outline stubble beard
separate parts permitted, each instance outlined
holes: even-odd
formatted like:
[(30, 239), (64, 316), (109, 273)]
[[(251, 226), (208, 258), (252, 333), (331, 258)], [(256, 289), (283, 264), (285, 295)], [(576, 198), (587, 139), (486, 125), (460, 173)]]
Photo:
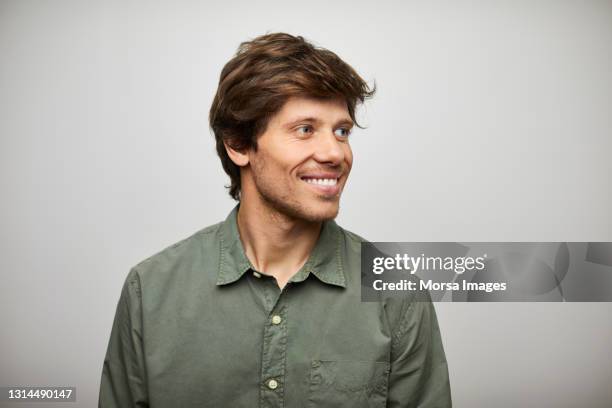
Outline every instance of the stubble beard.
[[(253, 168), (252, 174), (255, 187), (263, 203), (274, 211), (287, 218), (301, 220), (309, 222), (320, 222), (335, 219), (339, 211), (339, 204), (333, 214), (318, 214), (307, 209), (300, 202), (295, 200), (288, 192), (283, 193), (275, 182), (259, 175), (265, 174), (265, 162), (257, 164), (257, 168)], [(319, 196), (319, 199), (326, 201), (336, 201), (336, 197), (330, 198), (323, 196)]]

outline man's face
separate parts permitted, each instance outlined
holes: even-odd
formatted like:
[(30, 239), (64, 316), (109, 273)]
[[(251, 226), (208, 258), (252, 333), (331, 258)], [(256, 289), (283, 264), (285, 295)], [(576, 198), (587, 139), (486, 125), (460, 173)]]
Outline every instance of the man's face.
[(352, 153), (348, 139), (353, 125), (345, 101), (341, 99), (317, 99), (297, 97), (288, 100), (278, 113), (271, 118), (265, 131), (257, 140), (257, 151), (250, 150), (248, 154), (250, 166), (244, 176), (251, 177), (259, 200), (264, 204), (290, 217), (311, 221), (320, 221), (335, 218), (338, 212), (340, 197), (352, 166)]

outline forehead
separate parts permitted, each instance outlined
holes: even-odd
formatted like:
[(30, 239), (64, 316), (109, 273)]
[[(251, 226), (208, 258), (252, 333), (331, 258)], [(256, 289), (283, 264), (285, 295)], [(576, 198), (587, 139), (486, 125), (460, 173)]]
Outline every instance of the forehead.
[(271, 118), (271, 122), (275, 122), (280, 125), (298, 120), (302, 118), (315, 118), (320, 121), (325, 122), (352, 121), (349, 114), (347, 105), (345, 100), (341, 98), (322, 99), (305, 97), (291, 97), (285, 103), (279, 111)]

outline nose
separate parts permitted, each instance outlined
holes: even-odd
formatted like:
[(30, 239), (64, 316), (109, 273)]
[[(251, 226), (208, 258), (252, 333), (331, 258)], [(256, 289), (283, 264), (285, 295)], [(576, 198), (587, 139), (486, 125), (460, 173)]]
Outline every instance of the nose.
[(336, 166), (343, 162), (345, 155), (345, 147), (343, 142), (339, 141), (333, 131), (323, 132), (318, 139), (315, 151), (314, 158), (318, 162)]

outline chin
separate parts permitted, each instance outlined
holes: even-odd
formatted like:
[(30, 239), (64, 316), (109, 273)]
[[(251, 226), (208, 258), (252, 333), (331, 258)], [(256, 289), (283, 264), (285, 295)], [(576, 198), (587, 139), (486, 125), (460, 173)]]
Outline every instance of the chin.
[(316, 199), (306, 198), (301, 200), (290, 196), (278, 196), (271, 194), (265, 194), (260, 190), (260, 196), (265, 203), (272, 208), (288, 217), (309, 222), (320, 222), (335, 219), (339, 211), (339, 197), (330, 198), (320, 197)]
[(339, 209), (338, 204), (333, 206), (322, 206), (318, 208), (312, 208), (306, 209), (302, 213), (302, 218), (309, 221), (316, 222), (331, 220), (335, 219), (338, 215)]
[(310, 206), (299, 205), (291, 206), (286, 205), (276, 206), (277, 211), (282, 213), (289, 217), (310, 222), (320, 222), (335, 219), (339, 211), (338, 205), (330, 205), (330, 203), (326, 203), (324, 204), (314, 204)]

